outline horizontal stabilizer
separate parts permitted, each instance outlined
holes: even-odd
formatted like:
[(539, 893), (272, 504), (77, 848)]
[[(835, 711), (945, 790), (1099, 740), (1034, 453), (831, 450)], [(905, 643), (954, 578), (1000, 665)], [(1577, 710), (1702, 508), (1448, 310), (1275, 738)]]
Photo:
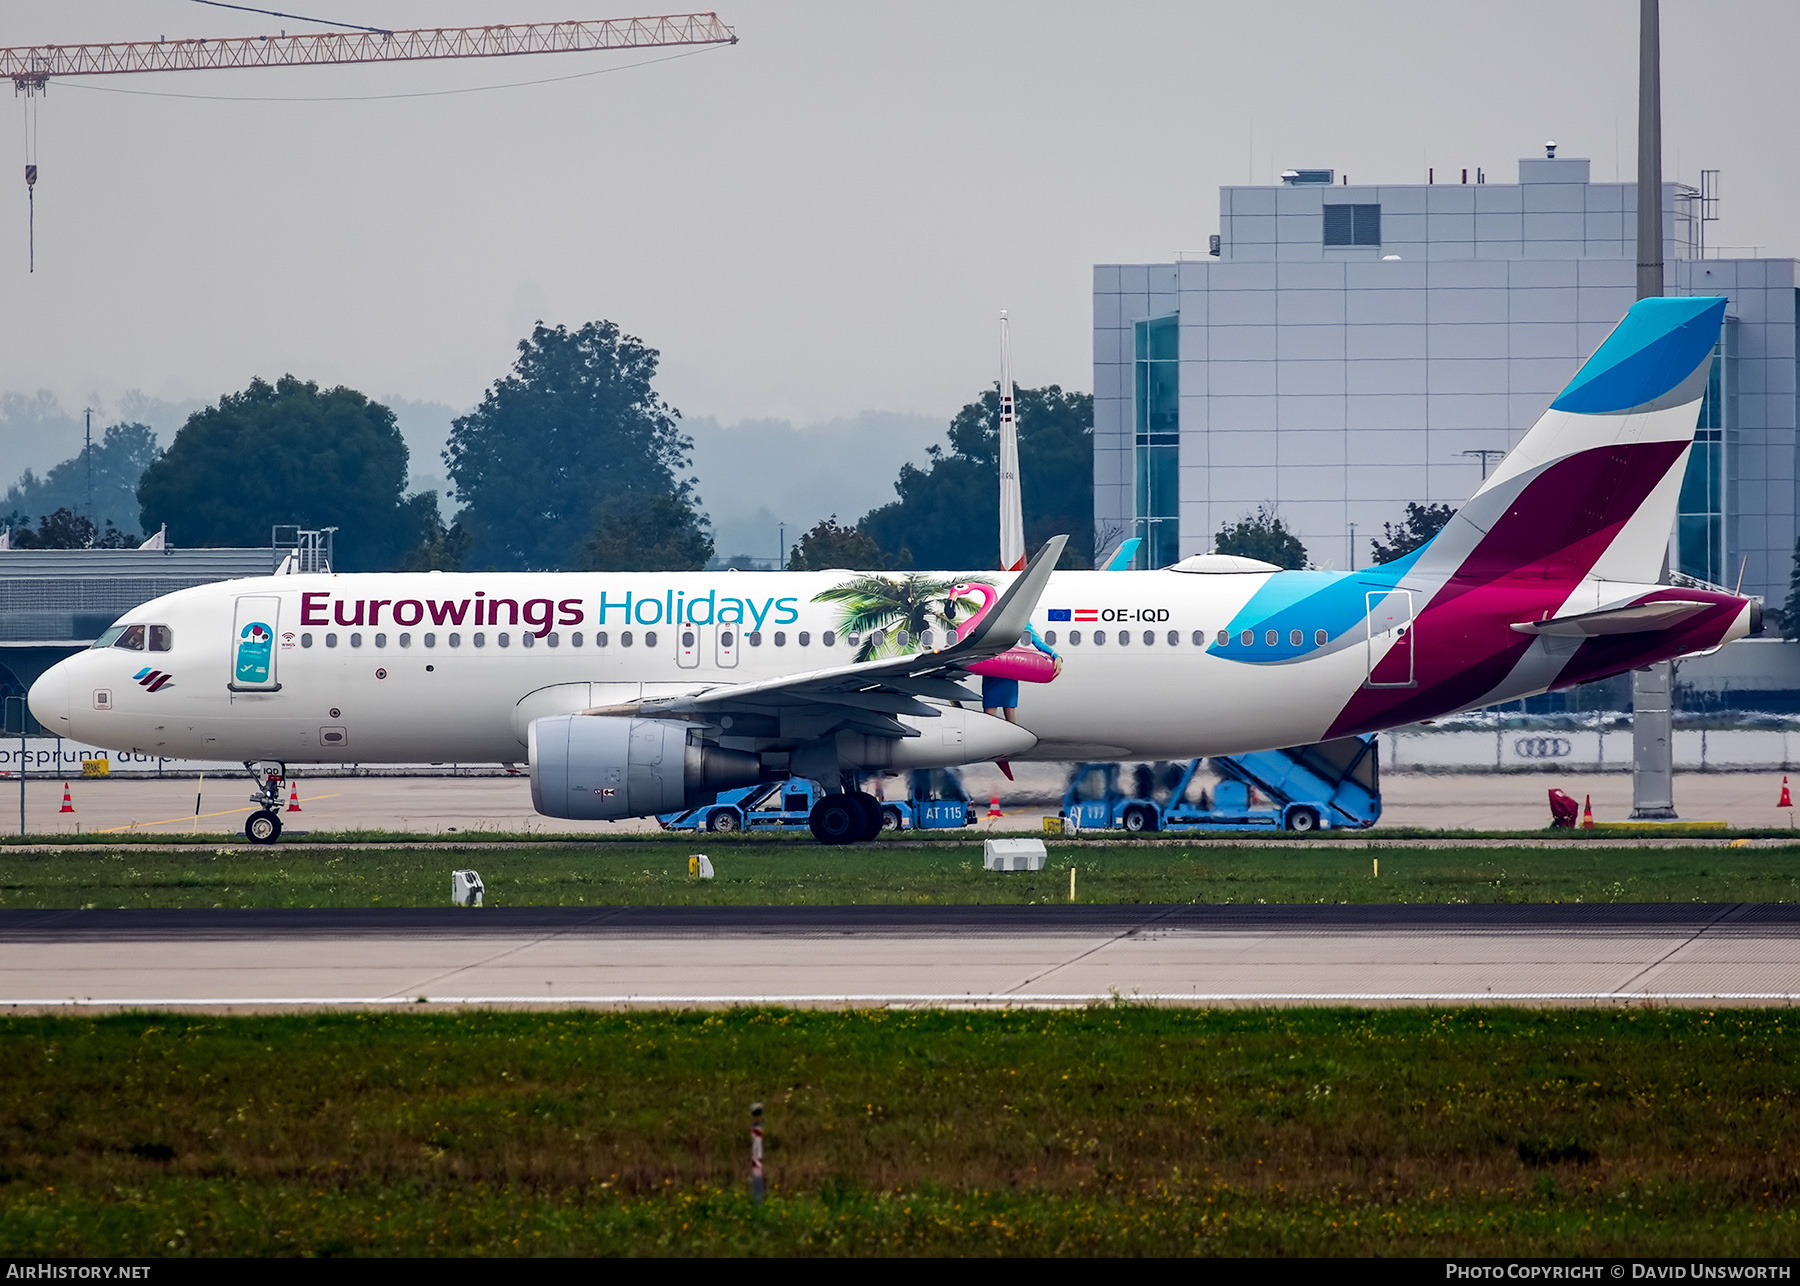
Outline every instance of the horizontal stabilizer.
[(1687, 600), (1663, 600), (1534, 622), (1513, 623), (1510, 628), (1520, 633), (1568, 637), (1589, 637), (1660, 631), (1671, 627), (1718, 606), (1717, 603)]

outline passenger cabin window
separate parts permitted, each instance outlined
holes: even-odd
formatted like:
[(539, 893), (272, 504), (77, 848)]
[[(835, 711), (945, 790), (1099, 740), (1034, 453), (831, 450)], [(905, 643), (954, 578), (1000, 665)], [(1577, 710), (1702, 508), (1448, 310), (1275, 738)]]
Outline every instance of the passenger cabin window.
[(388, 637), (385, 632), (379, 632), (374, 635), (374, 646), (377, 648), (383, 648), (387, 647)]
[(657, 646), (658, 638), (656, 631), (645, 631), (644, 642), (644, 646), (653, 648)]
[(325, 636), (325, 647), (335, 649), (339, 643), (338, 635), (335, 633), (327, 633)]
[(823, 632), (821, 639), (823, 646), (828, 647), (835, 646), (836, 640), (836, 635), (835, 631), (828, 630)]

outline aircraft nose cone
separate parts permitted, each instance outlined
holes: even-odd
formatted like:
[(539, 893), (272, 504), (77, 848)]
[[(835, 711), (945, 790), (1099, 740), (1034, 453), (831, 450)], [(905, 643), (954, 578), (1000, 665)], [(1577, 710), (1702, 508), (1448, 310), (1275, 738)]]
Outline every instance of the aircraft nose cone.
[(28, 694), (28, 704), (31, 712), (38, 722), (56, 735), (68, 735), (71, 724), (70, 679), (67, 663), (58, 663), (32, 684)]

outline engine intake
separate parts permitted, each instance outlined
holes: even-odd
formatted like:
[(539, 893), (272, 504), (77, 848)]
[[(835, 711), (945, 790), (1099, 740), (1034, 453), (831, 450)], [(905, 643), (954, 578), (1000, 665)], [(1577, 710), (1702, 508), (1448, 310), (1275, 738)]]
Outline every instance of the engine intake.
[(532, 720), (528, 734), (530, 776), (534, 808), (543, 815), (576, 820), (611, 820), (681, 810), (707, 802), (721, 790), (755, 784), (762, 778), (758, 756), (703, 743), (700, 730), (675, 721), (609, 716), (559, 715)]

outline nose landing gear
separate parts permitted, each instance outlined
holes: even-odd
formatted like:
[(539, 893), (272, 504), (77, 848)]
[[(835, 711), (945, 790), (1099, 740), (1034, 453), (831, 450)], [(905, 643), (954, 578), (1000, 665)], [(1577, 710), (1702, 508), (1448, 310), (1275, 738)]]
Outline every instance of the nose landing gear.
[(281, 787), (285, 778), (285, 764), (266, 762), (245, 763), (257, 785), (257, 790), (248, 798), (261, 807), (251, 813), (245, 824), (244, 831), (246, 838), (257, 844), (273, 844), (279, 839), (282, 828), (279, 812)]

